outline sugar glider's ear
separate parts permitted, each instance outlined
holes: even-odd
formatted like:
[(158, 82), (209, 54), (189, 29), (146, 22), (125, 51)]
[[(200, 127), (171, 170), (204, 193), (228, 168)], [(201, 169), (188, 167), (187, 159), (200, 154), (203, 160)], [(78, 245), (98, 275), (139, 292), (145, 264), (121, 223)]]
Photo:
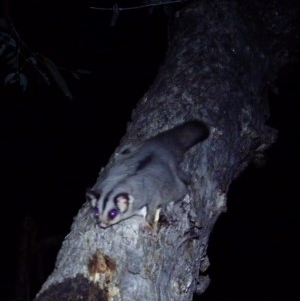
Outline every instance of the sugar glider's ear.
[(124, 146), (120, 148), (120, 150), (116, 153), (115, 158), (117, 160), (126, 158), (132, 154), (137, 148), (138, 147), (130, 144), (126, 145), (124, 145)]
[(121, 193), (115, 197), (115, 202), (118, 208), (121, 213), (125, 213), (129, 208), (129, 207), (133, 201), (133, 197), (127, 193)]
[(93, 207), (96, 207), (97, 202), (99, 199), (101, 194), (99, 194), (101, 193), (94, 190), (90, 189), (89, 188), (86, 192), (86, 200), (91, 203), (92, 208)]

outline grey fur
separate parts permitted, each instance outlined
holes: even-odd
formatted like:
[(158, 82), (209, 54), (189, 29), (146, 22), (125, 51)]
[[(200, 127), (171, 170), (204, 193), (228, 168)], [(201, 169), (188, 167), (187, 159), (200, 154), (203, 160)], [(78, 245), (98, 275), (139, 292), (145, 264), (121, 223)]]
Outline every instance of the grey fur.
[(207, 138), (209, 134), (209, 130), (205, 124), (199, 121), (189, 121), (146, 140), (136, 147), (127, 147), (120, 153), (112, 166), (99, 181), (95, 184), (93, 188), (87, 192), (87, 197), (95, 211), (94, 215), (100, 227), (104, 228), (136, 215), (143, 215), (149, 223), (153, 218), (155, 212), (159, 207), (163, 207), (170, 202), (179, 200), (183, 198), (187, 192), (186, 181), (187, 181), (179, 167), (179, 163), (183, 160), (184, 153), (195, 144)]

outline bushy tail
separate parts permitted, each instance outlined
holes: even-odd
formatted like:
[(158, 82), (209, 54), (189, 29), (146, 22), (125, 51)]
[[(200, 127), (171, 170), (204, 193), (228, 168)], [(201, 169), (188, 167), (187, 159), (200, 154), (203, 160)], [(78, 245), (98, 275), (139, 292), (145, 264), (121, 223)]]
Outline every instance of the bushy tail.
[(184, 153), (190, 148), (199, 142), (205, 140), (209, 135), (209, 129), (203, 122), (196, 120), (191, 120), (177, 126), (171, 129), (161, 133), (154, 137), (153, 138), (161, 141), (164, 145), (169, 145), (176, 157), (180, 160)]
[(209, 128), (203, 122), (195, 120), (192, 120), (177, 126), (170, 130), (170, 134), (174, 131), (175, 138), (181, 146), (184, 152), (199, 142), (200, 142), (208, 138), (209, 134)]

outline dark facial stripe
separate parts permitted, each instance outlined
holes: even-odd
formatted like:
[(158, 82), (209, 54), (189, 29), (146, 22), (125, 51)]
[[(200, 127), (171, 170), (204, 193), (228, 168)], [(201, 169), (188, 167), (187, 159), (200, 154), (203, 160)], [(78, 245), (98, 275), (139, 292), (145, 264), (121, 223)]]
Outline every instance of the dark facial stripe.
[(143, 159), (139, 161), (135, 171), (136, 173), (141, 170), (145, 168), (148, 164), (150, 164), (153, 159), (153, 154), (151, 154), (147, 156)]
[(106, 205), (110, 197), (113, 192), (113, 190), (112, 190), (108, 192), (105, 197), (103, 201), (102, 213), (103, 212), (104, 212)]

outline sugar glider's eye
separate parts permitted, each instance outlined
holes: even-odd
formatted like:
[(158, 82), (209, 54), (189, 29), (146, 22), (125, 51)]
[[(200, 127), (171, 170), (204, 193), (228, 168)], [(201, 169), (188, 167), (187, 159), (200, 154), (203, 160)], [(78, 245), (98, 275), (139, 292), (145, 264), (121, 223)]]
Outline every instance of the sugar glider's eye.
[(117, 215), (119, 215), (120, 211), (116, 209), (113, 209), (109, 211), (108, 216), (112, 221), (114, 218), (116, 218)]

